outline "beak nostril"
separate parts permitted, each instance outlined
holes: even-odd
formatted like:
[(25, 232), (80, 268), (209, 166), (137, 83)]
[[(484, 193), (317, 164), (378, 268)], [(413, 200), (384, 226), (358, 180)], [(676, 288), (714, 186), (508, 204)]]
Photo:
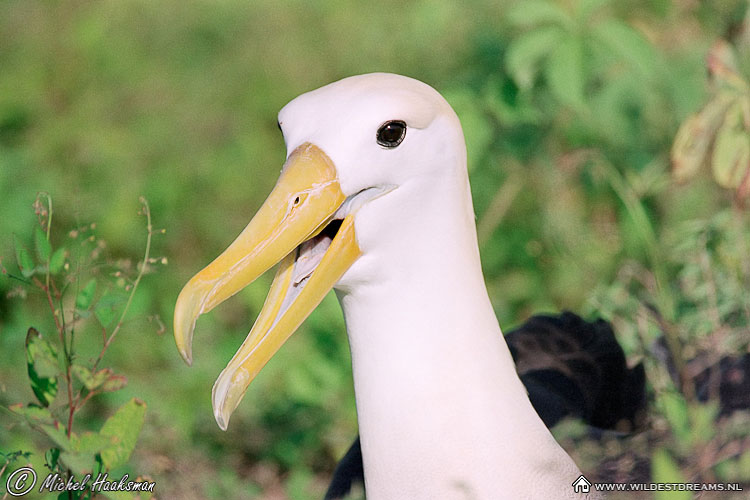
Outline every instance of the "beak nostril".
[(302, 199), (302, 195), (296, 195), (294, 199), (289, 204), (287, 215), (288, 217), (290, 215), (300, 207)]

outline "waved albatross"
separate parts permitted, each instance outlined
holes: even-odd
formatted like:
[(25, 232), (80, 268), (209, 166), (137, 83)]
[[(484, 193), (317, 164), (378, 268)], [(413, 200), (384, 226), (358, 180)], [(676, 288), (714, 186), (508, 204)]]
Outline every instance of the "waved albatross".
[(403, 76), (379, 73), (349, 77), (298, 97), (282, 108), (278, 119), (287, 147), (287, 158), (275, 188), (245, 229), (223, 253), (188, 282), (178, 297), (174, 317), (175, 339), (182, 357), (190, 364), (195, 320), (243, 288), (275, 264), (281, 262), (265, 303), (248, 337), (216, 381), (212, 395), (216, 422), (224, 430), (252, 379), (333, 287), (343, 310), (350, 345), (367, 496), (371, 499), (404, 499), (592, 498), (574, 492), (572, 484), (582, 472), (557, 443), (534, 408), (518, 375), (489, 299), (482, 272), (467, 170), (465, 143), (459, 119), (441, 95), (427, 84)]

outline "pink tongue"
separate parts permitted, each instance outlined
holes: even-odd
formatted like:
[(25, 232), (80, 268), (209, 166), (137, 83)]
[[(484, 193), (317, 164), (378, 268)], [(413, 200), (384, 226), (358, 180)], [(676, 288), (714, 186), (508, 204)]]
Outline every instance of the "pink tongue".
[(306, 278), (310, 276), (322, 259), (332, 240), (330, 237), (324, 234), (321, 234), (303, 243), (300, 247), (299, 256), (296, 261), (295, 266), (293, 283), (296, 287)]

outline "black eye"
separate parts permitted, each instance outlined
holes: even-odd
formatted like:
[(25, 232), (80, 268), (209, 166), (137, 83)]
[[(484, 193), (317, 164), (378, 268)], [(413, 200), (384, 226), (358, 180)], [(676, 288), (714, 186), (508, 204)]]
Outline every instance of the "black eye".
[(387, 121), (378, 129), (377, 136), (377, 143), (386, 148), (395, 148), (404, 140), (407, 128), (405, 122), (400, 120)]

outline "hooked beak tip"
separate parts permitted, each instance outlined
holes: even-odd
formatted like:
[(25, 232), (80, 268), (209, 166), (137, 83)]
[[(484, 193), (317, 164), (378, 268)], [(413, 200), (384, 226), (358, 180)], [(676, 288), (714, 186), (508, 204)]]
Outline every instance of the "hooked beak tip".
[(180, 349), (179, 351), (182, 358), (186, 365), (190, 367), (193, 363), (192, 354), (193, 353), (186, 350)]
[(233, 380), (237, 374), (234, 370), (230, 368), (231, 364), (222, 372), (216, 381), (212, 390), (212, 402), (215, 419), (218, 425), (222, 430), (226, 431), (231, 415), (241, 399), (249, 381), (248, 379), (244, 384), (240, 381)]
[(228, 418), (226, 421), (223, 416), (217, 412), (216, 414), (215, 412), (215, 419), (217, 423), (217, 424), (222, 431), (226, 431), (228, 427)]
[(192, 366), (193, 359), (192, 354), (192, 328), (187, 329), (182, 327), (176, 320), (175, 325), (175, 340), (180, 354), (185, 363), (189, 366)]
[(192, 366), (192, 346), (193, 334), (197, 319), (203, 311), (206, 298), (210, 292), (212, 284), (199, 281), (193, 279), (187, 284), (179, 294), (175, 308), (174, 319), (174, 337), (179, 353), (188, 366)]

